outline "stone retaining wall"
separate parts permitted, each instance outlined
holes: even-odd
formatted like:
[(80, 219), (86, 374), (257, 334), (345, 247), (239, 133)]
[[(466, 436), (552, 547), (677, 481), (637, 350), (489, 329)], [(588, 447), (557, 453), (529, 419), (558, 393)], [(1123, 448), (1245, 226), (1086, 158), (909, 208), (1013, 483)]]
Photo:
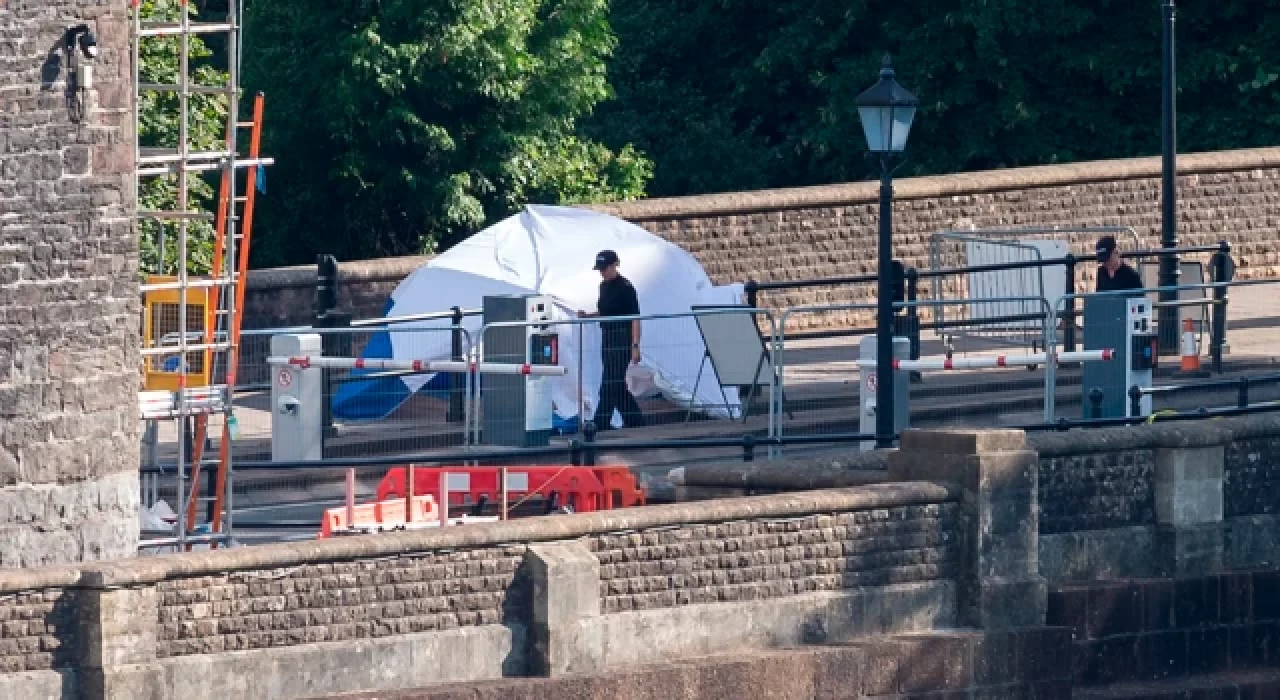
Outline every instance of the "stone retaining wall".
[(156, 585), (160, 599), (156, 652), (157, 658), (381, 637), (476, 626), (515, 623), (528, 625), (529, 593), (527, 577), (517, 574), (527, 547), (513, 545), (442, 554), (430, 553), (412, 557), (313, 564), (279, 569), (257, 570), (163, 581)]
[(955, 538), (957, 507), (952, 502), (773, 521), (760, 520), (685, 528), (648, 534), (610, 535), (587, 541), (600, 563), (600, 593), (605, 613), (703, 603), (759, 600), (800, 594), (954, 578), (958, 547)]
[[(814, 187), (634, 201), (591, 207), (634, 222), (694, 254), (716, 284), (793, 280), (874, 274), (876, 260), (864, 251), (874, 250), (878, 218), (878, 184), (863, 182)], [(1157, 246), (1160, 227), (1160, 159), (1141, 158), (904, 179), (895, 182), (895, 251), (909, 266), (930, 267), (930, 237), (941, 231), (1038, 226), (1132, 226), (1142, 247)], [(1187, 155), (1179, 157), (1179, 232), (1184, 246), (1212, 245), (1224, 239), (1234, 246), (1239, 278), (1274, 276), (1280, 273), (1280, 242), (1273, 202), (1280, 193), (1280, 147)], [(310, 323), (315, 267), (255, 271), (251, 274), (246, 328)], [(380, 316), (389, 291), (425, 257), (344, 263), (340, 302), (359, 317)], [(817, 304), (874, 302), (874, 284), (762, 292), (760, 303), (769, 308)], [(850, 311), (791, 319), (788, 328), (865, 325), (866, 319)], [(1080, 233), (1069, 240), (1075, 253), (1091, 253), (1095, 234)], [(963, 265), (955, 245), (941, 248), (943, 266)], [(1085, 286), (1093, 277), (1091, 266), (1081, 265), (1077, 283)], [(952, 296), (961, 289), (962, 280), (948, 280), (946, 287)]]
[(78, 621), (76, 614), (75, 593), (56, 587), (38, 591), (11, 594), (0, 598), (0, 673), (64, 668), (73, 662), (78, 640)]
[(1224, 493), (1227, 516), (1280, 514), (1280, 435), (1267, 435), (1254, 438), (1232, 441), (1228, 446), (1226, 456)]
[(1041, 533), (1046, 534), (1155, 524), (1156, 519), (1154, 489), (1155, 457), (1152, 449), (1123, 450), (1081, 454), (1041, 454), (1039, 499), (1041, 506)]
[(362, 689), (412, 687), (423, 684), (666, 660), (692, 654), (766, 647), (816, 636), (830, 641), (873, 632), (900, 632), (955, 625), (962, 553), (956, 489), (921, 482), (518, 520), (510, 522), (134, 559), (110, 564), (0, 573), (0, 697), (39, 697), (80, 692), (87, 698), (147, 697), (191, 700), (219, 697), (303, 698)]

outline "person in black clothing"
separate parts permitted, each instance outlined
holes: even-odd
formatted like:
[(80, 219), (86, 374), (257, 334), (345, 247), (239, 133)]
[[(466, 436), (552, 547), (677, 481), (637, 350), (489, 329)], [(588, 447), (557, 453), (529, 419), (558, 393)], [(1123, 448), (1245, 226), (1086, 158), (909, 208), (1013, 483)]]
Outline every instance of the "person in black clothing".
[[(639, 320), (625, 321), (601, 321), (603, 374), (599, 402), (593, 419), (598, 430), (610, 430), (614, 409), (620, 410), (625, 428), (643, 426), (643, 417), (636, 401), (626, 386), (626, 373), (629, 364), (639, 364), (640, 356), (641, 324)], [(637, 293), (632, 284), (618, 272), (619, 258), (613, 250), (604, 250), (596, 255), (594, 269), (600, 272), (602, 278), (596, 312), (578, 311), (580, 317), (601, 317), (638, 316), (640, 312)]]
[(1144, 288), (1140, 275), (1129, 265), (1123, 262), (1120, 255), (1116, 250), (1117, 246), (1115, 237), (1107, 235), (1098, 241), (1095, 248), (1099, 265), (1097, 276), (1096, 291), (1103, 292), (1129, 290), (1140, 290)]

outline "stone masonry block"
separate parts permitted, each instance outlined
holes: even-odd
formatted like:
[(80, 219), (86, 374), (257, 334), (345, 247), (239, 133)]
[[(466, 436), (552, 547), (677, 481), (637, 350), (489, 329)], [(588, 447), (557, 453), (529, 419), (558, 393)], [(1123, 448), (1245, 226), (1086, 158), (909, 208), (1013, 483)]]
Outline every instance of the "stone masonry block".
[(155, 587), (147, 587), (112, 589), (89, 589), (81, 593), (81, 627), (82, 659), (85, 666), (103, 668), (151, 662), (156, 659), (157, 623), (159, 615), (159, 596)]
[(1018, 430), (927, 430), (909, 429), (901, 436), (901, 450), (908, 452), (922, 452), (936, 454), (954, 454), (967, 455), (993, 452), (1016, 451), (1025, 449), (1026, 443), (1025, 432)]
[(1158, 522), (1162, 524), (1182, 526), (1221, 522), (1224, 512), (1224, 481), (1225, 451), (1222, 446), (1192, 448), (1168, 448), (1155, 450), (1155, 503)]
[(603, 664), (602, 629), (589, 623), (601, 614), (600, 589), (600, 565), (595, 555), (581, 541), (531, 546), (524, 557), (532, 584), (533, 609), (531, 634), (532, 646), (530, 664), (536, 673), (552, 676), (596, 670)]

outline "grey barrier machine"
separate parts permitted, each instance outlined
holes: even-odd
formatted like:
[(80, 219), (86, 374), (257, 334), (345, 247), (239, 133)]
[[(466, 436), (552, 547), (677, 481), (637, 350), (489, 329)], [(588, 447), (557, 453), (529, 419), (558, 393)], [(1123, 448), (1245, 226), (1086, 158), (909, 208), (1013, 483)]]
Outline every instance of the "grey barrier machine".
[(1148, 417), (1152, 411), (1151, 394), (1145, 393), (1141, 396), (1138, 415), (1133, 417), (1129, 393), (1132, 387), (1151, 388), (1153, 381), (1153, 371), (1158, 358), (1157, 337), (1152, 320), (1152, 302), (1145, 296), (1128, 298), (1114, 295), (1084, 297), (1083, 342), (1085, 350), (1112, 349), (1114, 353), (1110, 362), (1085, 362), (1082, 370), (1083, 416), (1086, 420), (1095, 416), (1091, 394), (1098, 396), (1094, 389), (1100, 390), (1099, 418)]
[[(877, 398), (879, 390), (876, 374), (877, 350), (877, 337), (868, 336), (861, 339), (859, 361), (860, 375), (859, 398), (860, 433), (870, 435), (876, 433)], [(893, 383), (894, 429), (896, 433), (900, 434), (909, 427), (909, 406), (910, 372), (905, 370), (895, 370)], [(893, 337), (893, 357), (898, 360), (907, 360), (911, 359), (910, 348), (910, 339), (903, 337)], [(875, 441), (865, 441), (860, 444), (862, 451), (874, 450)]]
[[(272, 461), (306, 461), (323, 459), (324, 402), (324, 370), (317, 367), (302, 367), (294, 365), (271, 366)], [(322, 339), (320, 334), (274, 334), (270, 341), (270, 354), (277, 357), (305, 357), (322, 355)]]
[[(486, 375), (476, 378), (480, 382), (482, 442), (489, 445), (513, 447), (536, 447), (549, 445), (553, 425), (552, 384), (550, 377), (527, 375)], [(525, 323), (530, 325), (489, 327), (482, 335), (482, 362), (536, 365), (559, 365), (558, 334), (549, 326), (537, 322), (551, 322), (553, 305), (551, 297), (540, 295), (499, 295), (483, 297), (483, 321), (485, 325), (507, 322)]]

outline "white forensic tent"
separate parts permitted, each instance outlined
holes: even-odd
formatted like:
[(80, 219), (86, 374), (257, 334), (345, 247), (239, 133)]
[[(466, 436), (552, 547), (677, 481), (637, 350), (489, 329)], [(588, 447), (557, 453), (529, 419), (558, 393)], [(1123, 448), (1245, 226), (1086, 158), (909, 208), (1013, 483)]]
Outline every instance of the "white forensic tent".
[[(635, 285), (643, 315), (690, 313), (693, 306), (742, 304), (742, 285), (714, 286), (700, 264), (688, 252), (626, 221), (598, 212), (568, 207), (528, 206), (525, 210), (478, 233), (431, 260), (408, 276), (394, 291), (385, 316), (392, 317), (448, 311), (453, 307), (481, 308), (483, 296), (538, 293), (552, 297), (556, 319), (576, 318), (578, 309), (594, 311), (600, 282), (599, 273), (593, 270), (594, 255), (603, 248), (617, 251), (621, 273)], [(696, 384), (695, 406), (724, 417), (740, 408), (735, 389), (726, 388), (723, 394), (710, 362), (702, 362), (705, 349), (696, 321), (692, 317), (642, 322), (641, 364), (654, 372), (658, 388), (671, 401), (687, 406)], [(562, 420), (577, 419), (579, 403), (578, 371), (579, 331), (582, 335), (582, 397), (589, 417), (598, 400), (601, 373), (599, 325), (553, 325), (559, 334), (560, 364), (570, 368), (567, 376), (554, 378), (553, 400), (556, 417)], [(396, 324), (390, 334), (390, 355), (397, 359), (444, 359), (450, 355), (450, 335), (445, 332), (412, 332), (424, 328), (448, 328), (448, 320)], [(427, 385), (432, 375), (402, 377), (406, 397)], [(480, 345), (481, 317), (463, 319), (473, 344)]]

